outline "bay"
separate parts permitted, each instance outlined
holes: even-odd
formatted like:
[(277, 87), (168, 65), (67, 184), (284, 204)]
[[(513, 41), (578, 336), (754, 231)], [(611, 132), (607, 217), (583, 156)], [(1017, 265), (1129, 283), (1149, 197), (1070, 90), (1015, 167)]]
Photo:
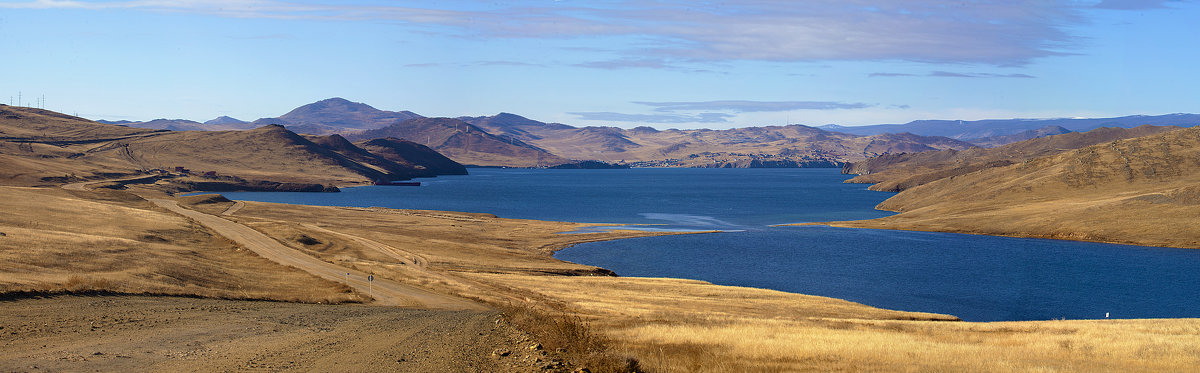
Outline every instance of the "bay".
[(969, 321), (990, 321), (1104, 318), (1200, 317), (1200, 251), (1050, 240), (933, 233), (823, 227), (771, 227), (776, 224), (877, 218), (891, 214), (872, 208), (892, 194), (866, 190), (866, 185), (841, 183), (848, 177), (833, 169), (675, 169), (575, 170), (471, 169), (472, 175), (420, 179), (422, 187), (346, 187), (342, 193), (221, 193), (233, 199), (317, 205), (405, 208), (493, 213), (501, 217), (597, 223), (647, 224), (656, 229), (724, 231), (720, 233), (642, 238), (583, 244), (558, 252), (559, 259), (607, 268), (625, 276), (690, 278), (726, 285), (748, 286), (840, 298), (883, 308), (951, 314)]

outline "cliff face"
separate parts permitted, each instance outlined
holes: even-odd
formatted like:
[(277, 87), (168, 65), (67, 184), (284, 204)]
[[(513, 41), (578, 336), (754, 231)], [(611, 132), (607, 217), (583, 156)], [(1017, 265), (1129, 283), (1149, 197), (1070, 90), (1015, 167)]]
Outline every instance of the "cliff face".
[(942, 231), (1113, 242), (1144, 245), (1200, 248), (1200, 207), (1200, 132), (1200, 128), (1189, 128), (1165, 133), (1108, 142), (1003, 166), (987, 168), (934, 181), (910, 188), (880, 204), (878, 208), (902, 213), (888, 218), (840, 224), (846, 226)]

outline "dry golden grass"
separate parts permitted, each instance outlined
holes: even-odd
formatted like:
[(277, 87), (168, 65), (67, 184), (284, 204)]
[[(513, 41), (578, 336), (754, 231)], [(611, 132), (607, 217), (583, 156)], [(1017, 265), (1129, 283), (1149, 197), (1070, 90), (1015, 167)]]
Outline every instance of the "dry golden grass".
[(864, 221), (832, 223), (836, 226), (935, 231), (1063, 239), (1188, 248), (1200, 248), (1200, 192), (1200, 157), (1200, 128), (1189, 128), (1171, 132), (1097, 145), (1004, 167), (997, 167), (939, 180), (906, 190), (880, 204), (879, 208), (902, 213), (886, 218)]
[(118, 191), (73, 192), (56, 189), (0, 187), (0, 233), (0, 292), (27, 291), (81, 291), (98, 290), (129, 293), (177, 294), (242, 299), (266, 299), (334, 303), (362, 300), (343, 285), (319, 279), (295, 269), (278, 265), (242, 249), (192, 222), (167, 211), (159, 210), (137, 196)]
[(870, 190), (897, 192), (937, 180), (966, 174), (984, 169), (1024, 162), (1034, 158), (1054, 155), (1080, 148), (1122, 139), (1147, 136), (1180, 129), (1180, 127), (1143, 125), (1135, 128), (1122, 128), (1104, 127), (1086, 132), (1075, 132), (1033, 139), (991, 148), (972, 148), (960, 151), (950, 150), (914, 153), (886, 154), (845, 166), (844, 172), (858, 175), (847, 182), (873, 184)]
[[(629, 368), (631, 357), (641, 369), (652, 372), (739, 371), (1186, 371), (1200, 362), (1200, 320), (1128, 320), (977, 323), (952, 322), (948, 316), (887, 310), (835, 299), (759, 289), (718, 286), (694, 280), (555, 275), (591, 268), (546, 258), (547, 248), (560, 247), (572, 241), (606, 238), (605, 233), (589, 237), (554, 234), (572, 228), (574, 224), (498, 219), (486, 215), (398, 210), (298, 206), (250, 203), (235, 215), (237, 219), (324, 259), (369, 269), (380, 275), (525, 311), (540, 339), (570, 341), (573, 334), (578, 343), (547, 342), (547, 348), (577, 348), (585, 352), (594, 340), (610, 349), (590, 364), (616, 370)], [(361, 237), (423, 259), (425, 265), (399, 264), (407, 260), (390, 256), (348, 236)], [(303, 235), (317, 240), (317, 244), (304, 245), (297, 240)], [(213, 204), (211, 211), (223, 210), (223, 204)]]
[(581, 315), (610, 340), (611, 355), (636, 357), (641, 367), (653, 372), (798, 371), (979, 371), (988, 372), (1037, 371), (1184, 371), (1200, 363), (1200, 320), (1111, 320), (979, 323), (907, 320), (911, 318), (941, 318), (936, 315), (883, 310), (834, 299), (746, 288), (717, 286), (690, 280), (633, 278), (577, 278), (477, 274), (473, 276), (517, 287), (559, 303), (561, 307)]
[(609, 334), (622, 342), (619, 347), (641, 358), (643, 366), (660, 372), (727, 371), (956, 371), (989, 372), (1069, 371), (1084, 372), (1189, 371), (1200, 363), (1200, 320), (1062, 321), (987, 323), (949, 323), (939, 322), (817, 319), (800, 321), (761, 319), (743, 319), (724, 322), (639, 325), (626, 328), (614, 328)]
[[(558, 261), (546, 254), (574, 242), (645, 235), (644, 231), (561, 236), (558, 232), (578, 228), (577, 224), (502, 219), (480, 214), (249, 203), (231, 218), (273, 235), (282, 242), (325, 259), (431, 289), (524, 309), (528, 324), (539, 324), (548, 348), (571, 350), (595, 371), (635, 368), (653, 372), (747, 371), (1189, 371), (1200, 364), (1200, 320), (1130, 320), (964, 323), (942, 315), (885, 310), (841, 300), (759, 289), (719, 286), (692, 280), (561, 275), (602, 273), (591, 267)], [(343, 287), (270, 263), (179, 217), (159, 209), (128, 193), (117, 191), (75, 192), (53, 189), (0, 187), (0, 208), (7, 213), (0, 217), (0, 287), (6, 291), (37, 290), (144, 292), (235, 298), (334, 301), (350, 296)], [(192, 196), (183, 202), (217, 215), (233, 203)], [(1115, 199), (1113, 203), (1150, 203), (1154, 201)], [(1185, 194), (1163, 192), (1168, 198), (1185, 199)]]

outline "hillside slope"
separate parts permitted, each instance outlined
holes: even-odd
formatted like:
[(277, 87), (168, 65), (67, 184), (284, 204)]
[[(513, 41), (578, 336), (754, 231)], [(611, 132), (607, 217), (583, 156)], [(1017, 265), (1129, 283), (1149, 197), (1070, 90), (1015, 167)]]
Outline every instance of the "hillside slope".
[(988, 149), (974, 148), (959, 151), (949, 150), (930, 152), (886, 154), (844, 166), (843, 173), (859, 175), (846, 182), (873, 184), (870, 190), (896, 192), (936, 180), (965, 174), (988, 168), (1008, 165), (1101, 143), (1177, 130), (1179, 127), (1143, 126), (1129, 129), (1105, 127), (1082, 133), (1077, 132), (1033, 139)]
[(1141, 137), (1103, 143), (1001, 167), (994, 167), (938, 180), (908, 189), (881, 203), (878, 208), (902, 213), (889, 217), (866, 221), (834, 223), (839, 226), (938, 231), (1079, 240), (1191, 248), (1200, 248), (1200, 175), (1200, 128), (1189, 128)]
[(414, 142), (388, 137), (359, 142), (356, 145), (372, 153), (396, 163), (416, 169), (424, 170), (434, 175), (467, 175), (467, 170), (463, 165), (458, 163), (426, 146)]
[(468, 123), (452, 118), (418, 118), (395, 123), (386, 127), (346, 136), (351, 139), (366, 140), (390, 137), (407, 140), (427, 146), (459, 163), (486, 166), (536, 167), (568, 163), (568, 160), (521, 141), (509, 138), (501, 138)]
[(887, 124), (849, 127), (837, 126), (826, 126), (829, 130), (861, 135), (907, 132), (930, 136), (944, 136), (966, 141), (973, 141), (977, 139), (1016, 134), (1024, 131), (1035, 130), (1049, 126), (1059, 126), (1070, 131), (1084, 132), (1103, 127), (1133, 128), (1144, 125), (1189, 127), (1200, 124), (1200, 114), (1181, 114), (1153, 115), (1138, 115), (1109, 118), (1063, 118), (1041, 119), (996, 119), (969, 121), (943, 120), (920, 120), (902, 124)]
[(971, 144), (943, 137), (931, 137), (908, 134), (890, 134), (863, 136), (832, 132), (802, 125), (750, 127), (721, 130), (658, 130), (648, 127), (625, 129), (613, 127), (586, 127), (578, 128), (560, 124), (539, 122), (511, 114), (503, 113), (490, 117), (461, 118), (490, 132), (530, 144), (565, 158), (580, 160), (589, 159), (642, 166), (693, 167), (830, 167), (849, 161), (857, 161), (875, 155), (888, 153), (970, 148)]
[[(420, 161), (401, 164), (370, 153), (340, 138), (320, 139), (321, 145), (275, 124), (247, 131), (156, 131), (99, 123), (38, 109), (5, 107), (0, 109), (0, 179), (7, 185), (31, 186), (60, 184), (75, 181), (138, 175), (192, 175), (194, 180), (183, 180), (194, 186), (215, 183), (250, 185), (260, 182), (311, 184), (304, 189), (312, 189), (315, 184), (359, 184), (377, 181), (405, 180), (412, 177), (433, 176), (447, 166), (443, 164), (423, 165)], [(437, 159), (428, 154), (415, 159)], [(458, 173), (459, 169), (451, 169), (448, 173)]]

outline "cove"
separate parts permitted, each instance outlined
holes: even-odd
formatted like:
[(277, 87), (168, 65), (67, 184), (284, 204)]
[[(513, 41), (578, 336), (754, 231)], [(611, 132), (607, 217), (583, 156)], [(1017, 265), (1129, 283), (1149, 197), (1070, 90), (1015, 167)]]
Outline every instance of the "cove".
[(559, 259), (608, 268), (623, 276), (694, 278), (722, 285), (748, 286), (845, 299), (883, 308), (951, 314), (968, 321), (998, 321), (1105, 318), (1200, 317), (1200, 251), (1065, 241), (951, 234), (823, 227), (769, 227), (774, 224), (875, 218), (890, 214), (872, 208), (892, 194), (866, 190), (866, 185), (841, 183), (848, 177), (833, 169), (671, 169), (581, 170), (471, 169), (472, 175), (420, 179), (422, 187), (345, 187), (342, 193), (287, 193), (257, 192), (221, 193), (232, 199), (300, 204), (442, 210), (492, 213), (501, 217), (598, 223), (648, 224), (667, 229), (719, 230), (723, 233), (640, 238), (583, 244), (558, 252)]

